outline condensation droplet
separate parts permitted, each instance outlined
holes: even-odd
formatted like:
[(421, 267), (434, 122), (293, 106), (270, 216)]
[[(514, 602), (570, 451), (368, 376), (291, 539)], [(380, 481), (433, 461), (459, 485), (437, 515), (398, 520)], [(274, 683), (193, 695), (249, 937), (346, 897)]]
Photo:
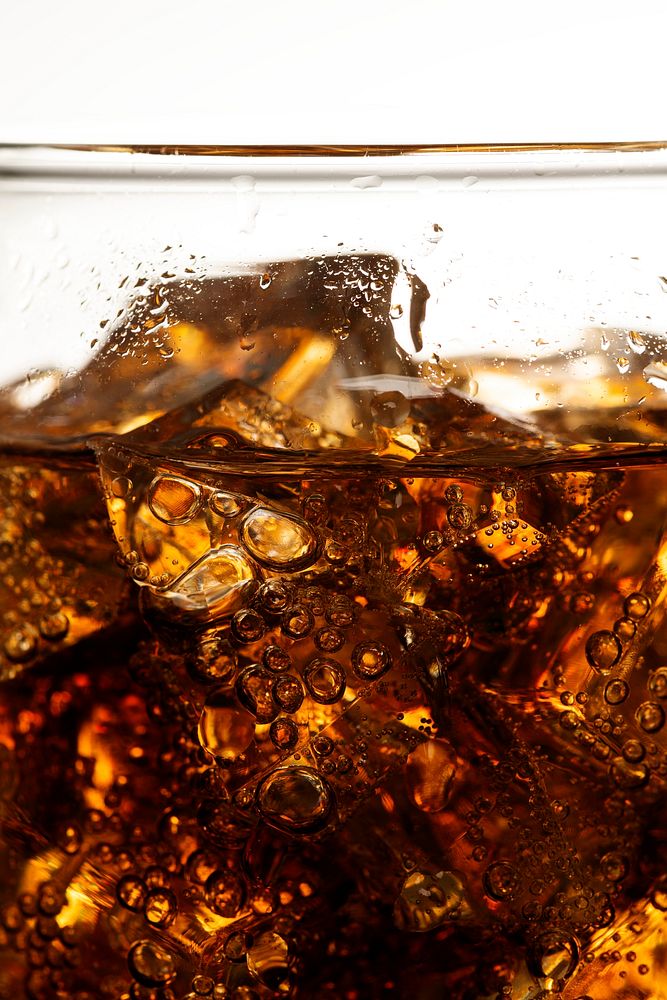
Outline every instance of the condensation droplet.
[(628, 345), (634, 353), (641, 354), (645, 352), (646, 348), (646, 343), (641, 333), (634, 331), (630, 331), (627, 335), (627, 339)]

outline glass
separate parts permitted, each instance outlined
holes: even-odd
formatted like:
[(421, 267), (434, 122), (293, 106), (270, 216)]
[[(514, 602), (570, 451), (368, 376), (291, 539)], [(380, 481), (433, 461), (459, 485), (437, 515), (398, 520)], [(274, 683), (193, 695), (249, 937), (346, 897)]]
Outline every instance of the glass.
[(1, 148), (0, 153), (0, 496), (0, 800), (1, 806), (0, 995), (16, 997), (312, 997), (593, 998), (660, 990), (662, 921), (667, 902), (664, 832), (667, 547), (666, 542), (667, 261), (662, 231), (667, 189), (667, 145), (385, 148)]

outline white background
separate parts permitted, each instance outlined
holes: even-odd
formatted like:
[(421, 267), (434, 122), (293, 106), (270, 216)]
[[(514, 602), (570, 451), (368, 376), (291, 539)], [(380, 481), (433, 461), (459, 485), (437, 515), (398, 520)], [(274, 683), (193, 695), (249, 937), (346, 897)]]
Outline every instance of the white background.
[(242, 0), (5, 0), (0, 12), (0, 140), (129, 143), (383, 143), (411, 143), (641, 140), (666, 138), (664, 54), (667, 46), (667, 4), (662, 0), (505, 0)]

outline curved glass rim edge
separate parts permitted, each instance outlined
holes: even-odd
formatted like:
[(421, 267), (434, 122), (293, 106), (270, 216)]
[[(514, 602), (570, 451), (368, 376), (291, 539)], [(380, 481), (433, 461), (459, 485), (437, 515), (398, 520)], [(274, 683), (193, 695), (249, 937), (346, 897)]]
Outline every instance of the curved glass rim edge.
[(233, 156), (244, 157), (342, 157), (407, 156), (424, 153), (501, 153), (578, 151), (583, 152), (652, 152), (667, 149), (667, 138), (663, 140), (639, 141), (520, 143), (466, 143), (391, 145), (315, 145), (311, 144), (303, 145), (198, 145), (194, 144), (174, 145), (108, 144), (0, 143), (0, 150), (19, 152), (23, 150), (62, 150), (95, 153), (147, 154), (152, 155), (227, 157)]

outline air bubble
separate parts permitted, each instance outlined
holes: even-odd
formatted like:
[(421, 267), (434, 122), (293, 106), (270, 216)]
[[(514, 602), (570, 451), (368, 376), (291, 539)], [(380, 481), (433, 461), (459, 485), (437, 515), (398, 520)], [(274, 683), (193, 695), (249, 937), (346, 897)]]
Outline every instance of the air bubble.
[(144, 986), (157, 987), (166, 985), (175, 978), (176, 972), (174, 961), (172, 954), (155, 941), (147, 940), (141, 940), (131, 946), (128, 956), (128, 964), (130, 972), (135, 979)]
[(658, 702), (646, 701), (638, 707), (635, 714), (638, 724), (645, 732), (652, 733), (657, 732), (664, 726), (665, 720), (665, 713), (663, 708)]
[(205, 888), (205, 896), (207, 904), (215, 913), (228, 918), (235, 917), (243, 908), (246, 898), (246, 889), (242, 878), (234, 872), (229, 870), (216, 870), (208, 877)]
[(224, 518), (234, 518), (240, 514), (244, 506), (243, 501), (231, 494), (223, 491), (215, 491), (210, 497), (208, 503), (211, 510), (215, 513)]
[(621, 644), (618, 638), (613, 632), (606, 630), (601, 630), (590, 635), (586, 643), (586, 656), (590, 666), (602, 674), (608, 673), (619, 660), (622, 650)]
[(304, 670), (303, 677), (309, 693), (314, 701), (323, 704), (332, 704), (340, 700), (344, 693), (346, 685), (345, 674), (344, 670), (336, 660), (326, 657), (317, 657), (309, 662)]
[(604, 696), (608, 704), (614, 705), (618, 705), (622, 703), (628, 698), (630, 690), (628, 683), (621, 679), (616, 678), (611, 680), (605, 685)]
[(406, 421), (410, 414), (410, 402), (400, 391), (390, 391), (375, 394), (370, 405), (372, 416), (378, 425), (390, 428), (398, 427)]
[(277, 705), (286, 713), (292, 714), (298, 711), (302, 704), (304, 699), (304, 692), (300, 681), (296, 676), (288, 674), (283, 674), (276, 679), (273, 686), (273, 697)]
[(433, 874), (428, 872), (414, 871), (408, 875), (404, 881), (394, 907), (394, 921), (399, 929), (415, 932), (427, 932), (450, 920), (458, 918), (466, 905), (465, 890), (460, 878), (454, 873), (449, 871), (440, 871)]
[(148, 506), (154, 516), (164, 523), (171, 525), (179, 525), (188, 523), (196, 514), (201, 506), (202, 498), (201, 488), (196, 484), (176, 476), (160, 475), (153, 480), (148, 491)]
[(266, 988), (278, 994), (287, 994), (289, 990), (289, 967), (288, 960), (289, 952), (287, 942), (278, 934), (272, 931), (266, 931), (258, 936), (249, 948), (247, 954), (247, 967), (252, 976)]
[(134, 912), (139, 912), (142, 910), (147, 892), (147, 886), (143, 879), (134, 874), (127, 874), (120, 878), (116, 888), (116, 896), (120, 904), (125, 908)]
[(230, 704), (229, 693), (224, 689), (213, 693), (207, 698), (199, 720), (198, 735), (202, 748), (212, 755), (223, 765), (230, 765), (246, 753), (254, 740), (255, 732), (255, 719), (249, 712)]
[(276, 748), (282, 751), (290, 751), (297, 745), (299, 736), (298, 726), (290, 719), (280, 718), (272, 722), (269, 731), (270, 738)]
[(305, 568), (315, 560), (317, 555), (317, 538), (309, 525), (295, 515), (282, 513), (265, 507), (254, 508), (245, 518), (240, 529), (240, 536), (242, 543), (253, 559), (262, 565), (272, 569), (294, 571)]
[(392, 658), (390, 652), (384, 644), (378, 641), (368, 641), (357, 644), (352, 653), (352, 667), (357, 676), (365, 680), (374, 680), (380, 677), (389, 670), (392, 664)]
[(650, 601), (647, 596), (639, 592), (631, 593), (625, 600), (623, 606), (625, 616), (635, 621), (643, 619), (648, 613), (650, 609)]
[(519, 887), (519, 880), (515, 869), (508, 862), (498, 861), (489, 865), (484, 874), (483, 881), (485, 893), (491, 898), (500, 902), (513, 898)]
[(310, 767), (296, 766), (276, 769), (262, 780), (257, 791), (257, 800), (260, 813), (268, 824), (285, 833), (296, 835), (313, 834), (322, 830), (330, 823), (336, 808), (332, 789), (323, 777)]

